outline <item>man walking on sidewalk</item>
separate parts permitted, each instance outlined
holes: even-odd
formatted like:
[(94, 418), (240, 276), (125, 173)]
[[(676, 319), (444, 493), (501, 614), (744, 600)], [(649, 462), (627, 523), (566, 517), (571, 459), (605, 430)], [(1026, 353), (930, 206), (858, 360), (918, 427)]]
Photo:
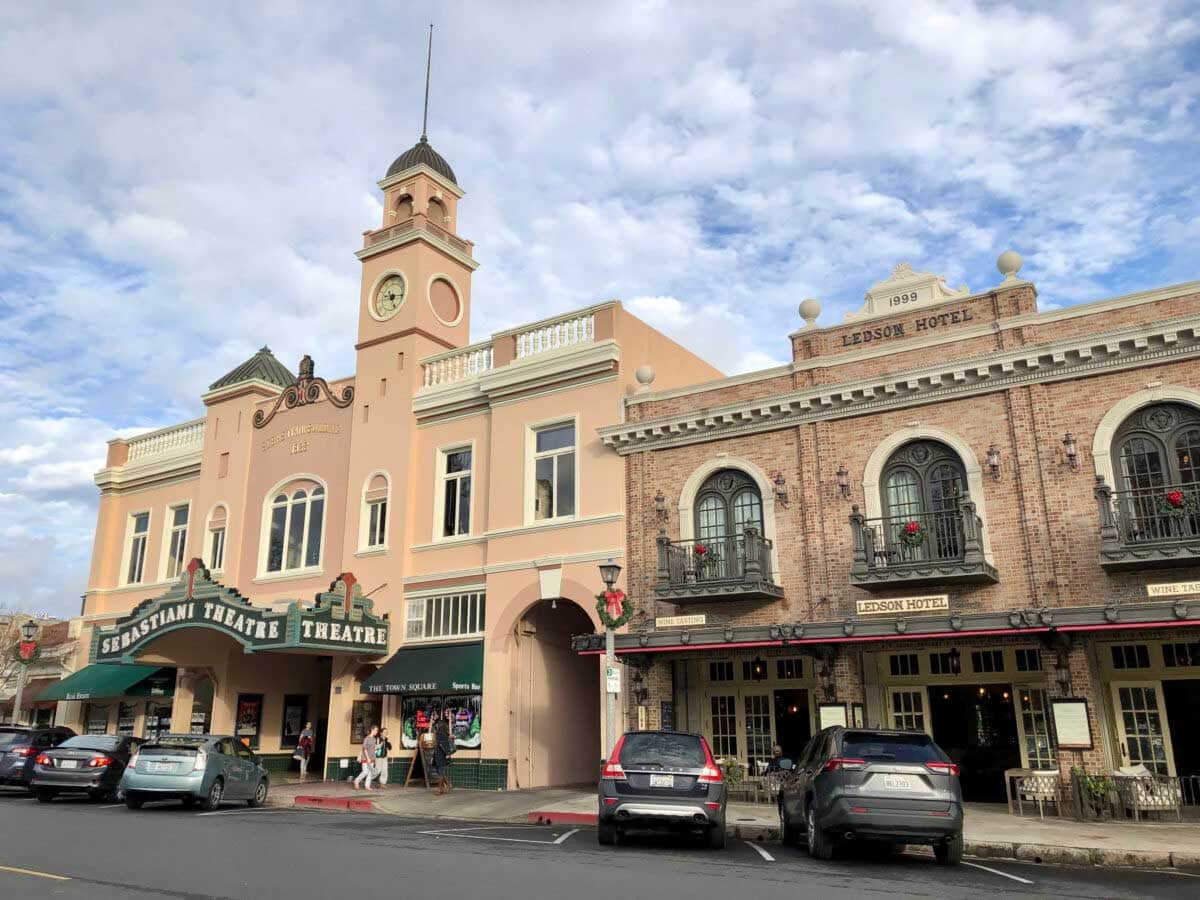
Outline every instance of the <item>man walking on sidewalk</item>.
[(353, 781), (352, 785), (355, 790), (359, 789), (360, 782), (365, 779), (365, 789), (371, 791), (371, 782), (376, 772), (376, 761), (378, 726), (372, 726), (364, 739), (359, 759), (363, 769)]

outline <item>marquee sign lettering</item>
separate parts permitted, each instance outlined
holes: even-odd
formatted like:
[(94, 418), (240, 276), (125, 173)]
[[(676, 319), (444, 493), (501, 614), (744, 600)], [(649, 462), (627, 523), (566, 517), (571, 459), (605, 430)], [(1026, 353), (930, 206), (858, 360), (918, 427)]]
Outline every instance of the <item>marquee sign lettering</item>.
[(389, 648), (389, 617), (372, 615), (370, 601), (362, 596), (361, 588), (349, 572), (338, 577), (327, 591), (318, 594), (310, 606), (292, 600), (284, 611), (253, 605), (235, 589), (214, 582), (200, 560), (194, 558), (173, 587), (161, 597), (144, 602), (112, 626), (96, 628), (93, 633), (92, 661), (97, 662), (132, 662), (137, 652), (160, 636), (180, 628), (201, 627), (222, 632), (241, 643), (247, 653), (268, 650), (309, 649), (381, 656)]

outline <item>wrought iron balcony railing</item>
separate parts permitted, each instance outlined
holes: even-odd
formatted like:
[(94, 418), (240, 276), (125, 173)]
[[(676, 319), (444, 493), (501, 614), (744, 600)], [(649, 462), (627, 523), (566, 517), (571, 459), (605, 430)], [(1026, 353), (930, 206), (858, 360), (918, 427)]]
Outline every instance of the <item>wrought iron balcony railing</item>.
[(1099, 510), (1101, 545), (1100, 563), (1105, 569), (1111, 571), (1149, 567), (1171, 567), (1200, 565), (1200, 483), (1167, 484), (1125, 491), (1113, 491), (1101, 476), (1097, 476), (1095, 492)]
[(764, 538), (754, 528), (747, 528), (743, 534), (704, 540), (672, 541), (664, 535), (657, 538), (658, 564), (656, 595), (661, 599), (679, 603), (726, 599), (778, 599), (783, 597), (783, 589), (775, 580), (772, 562), (772, 542)]
[(969, 494), (963, 494), (956, 509), (866, 519), (855, 505), (849, 518), (853, 540), (853, 559), (850, 576), (851, 584), (867, 590), (887, 590), (896, 588), (974, 583), (998, 583), (998, 572), (985, 558), (982, 545), (982, 521)]

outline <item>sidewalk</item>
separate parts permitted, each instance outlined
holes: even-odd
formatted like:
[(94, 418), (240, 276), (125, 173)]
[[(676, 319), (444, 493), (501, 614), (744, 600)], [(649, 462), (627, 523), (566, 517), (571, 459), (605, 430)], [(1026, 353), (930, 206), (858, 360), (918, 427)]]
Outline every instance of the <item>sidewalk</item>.
[[(1063, 864), (1155, 868), (1172, 867), (1200, 873), (1200, 824), (1146, 824), (1084, 823), (1050, 816), (1041, 822), (1036, 815), (1021, 817), (1010, 815), (1002, 805), (967, 804), (964, 826), (965, 851), (970, 855)], [(367, 810), (391, 815), (518, 823), (543, 821), (562, 824), (592, 824), (597, 816), (595, 790), (557, 789), (488, 792), (457, 789), (441, 798), (424, 788), (388, 786), (371, 792), (353, 791), (346, 782), (308, 782), (273, 785), (269, 804), (285, 806), (300, 805), (330, 808)], [(778, 840), (778, 818), (774, 807), (760, 804), (729, 803), (726, 823), (732, 836), (748, 840)]]

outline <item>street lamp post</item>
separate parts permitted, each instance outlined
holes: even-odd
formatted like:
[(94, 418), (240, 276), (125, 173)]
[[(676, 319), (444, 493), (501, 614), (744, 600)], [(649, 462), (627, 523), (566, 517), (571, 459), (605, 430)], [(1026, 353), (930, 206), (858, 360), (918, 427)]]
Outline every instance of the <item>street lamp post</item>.
[[(616, 709), (617, 693), (609, 690), (606, 682), (606, 716), (605, 739), (606, 747), (605, 758), (609, 759), (615, 745)], [(612, 592), (621, 570), (621, 566), (613, 562), (611, 557), (606, 563), (599, 565), (600, 574), (608, 592)], [(606, 649), (605, 660), (606, 676), (609, 671), (613, 671), (616, 667), (614, 629), (606, 625), (605, 630)]]
[[(14, 695), (12, 725), (20, 724), (20, 715), (23, 693), (27, 680), (28, 662), (22, 659), (19, 665), (17, 683)], [(36, 636), (38, 628), (37, 623), (31, 620), (20, 626), (21, 640), (27, 643), (33, 641)]]

